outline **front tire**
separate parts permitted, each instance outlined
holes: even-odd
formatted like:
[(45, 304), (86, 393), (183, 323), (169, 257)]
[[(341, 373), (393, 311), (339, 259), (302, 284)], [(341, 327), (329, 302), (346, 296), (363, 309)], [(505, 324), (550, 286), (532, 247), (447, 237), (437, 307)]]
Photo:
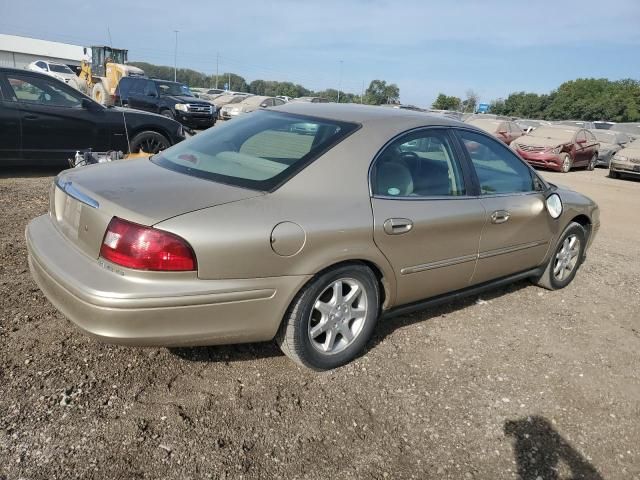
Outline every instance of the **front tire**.
[(618, 179), (620, 178), (620, 174), (619, 173), (615, 171), (609, 170), (608, 177), (614, 179)]
[(583, 260), (587, 237), (585, 230), (581, 225), (575, 222), (571, 222), (564, 231), (557, 246), (541, 276), (534, 281), (537, 285), (550, 290), (556, 290), (566, 287), (574, 278)]
[(564, 152), (561, 156), (561, 172), (563, 173), (567, 173), (571, 170), (572, 164), (573, 163), (571, 158), (569, 154), (565, 153)]
[(102, 83), (97, 83), (93, 86), (91, 96), (93, 100), (105, 106), (109, 106), (111, 103), (111, 98), (107, 91), (105, 87)]
[(380, 296), (378, 282), (372, 271), (366, 265), (354, 264), (334, 268), (319, 275), (306, 285), (293, 300), (277, 335), (276, 340), (283, 352), (295, 362), (305, 367), (319, 371), (333, 369), (348, 363), (361, 352), (372, 334), (380, 312)]
[(170, 147), (170, 143), (168, 139), (158, 132), (150, 131), (143, 131), (134, 136), (130, 144), (130, 149), (131, 153), (139, 153), (156, 154)]

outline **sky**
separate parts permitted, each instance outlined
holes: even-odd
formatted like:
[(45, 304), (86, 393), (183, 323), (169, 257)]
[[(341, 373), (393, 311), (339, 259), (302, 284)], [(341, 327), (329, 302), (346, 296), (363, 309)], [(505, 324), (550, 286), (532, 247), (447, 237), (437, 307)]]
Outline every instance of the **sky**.
[(211, 74), (216, 73), (216, 58), (220, 72), (229, 71), (242, 75), (249, 81), (257, 79), (292, 81), (314, 90), (337, 87), (357, 94), (375, 78), (399, 85), (402, 103), (428, 107), (439, 92), (462, 97), (472, 88), (484, 103), (516, 91), (548, 92), (570, 79), (589, 77), (616, 79), (627, 78), (640, 79), (640, 0), (507, 0), (392, 0), (245, 0), (241, 2), (212, 0), (159, 0), (138, 2), (118, 0), (103, 2), (71, 0), (0, 0), (0, 32), (84, 45), (106, 44), (129, 49), (129, 60), (173, 66), (176, 29), (178, 33), (177, 65)]

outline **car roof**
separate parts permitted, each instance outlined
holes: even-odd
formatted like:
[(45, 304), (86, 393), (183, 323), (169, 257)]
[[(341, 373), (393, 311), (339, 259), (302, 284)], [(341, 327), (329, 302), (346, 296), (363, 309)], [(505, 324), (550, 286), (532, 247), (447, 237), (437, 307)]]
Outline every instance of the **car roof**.
[(441, 125), (462, 126), (467, 126), (460, 121), (443, 116), (430, 114), (406, 109), (384, 108), (377, 106), (354, 104), (291, 102), (273, 108), (275, 110), (295, 114), (313, 116), (328, 119), (363, 124), (374, 122), (386, 122), (403, 121), (403, 123), (415, 123), (415, 126)]

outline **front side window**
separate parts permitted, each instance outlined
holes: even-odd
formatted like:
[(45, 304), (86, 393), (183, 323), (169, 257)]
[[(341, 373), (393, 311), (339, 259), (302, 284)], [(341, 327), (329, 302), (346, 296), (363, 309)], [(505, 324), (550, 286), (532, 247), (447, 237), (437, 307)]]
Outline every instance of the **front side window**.
[(73, 95), (56, 82), (51, 82), (46, 79), (19, 75), (20, 74), (7, 74), (7, 79), (12, 89), (16, 99), (20, 102), (25, 103), (47, 106), (74, 108), (81, 108), (82, 104), (82, 97)]
[(458, 196), (466, 194), (461, 170), (446, 132), (438, 129), (427, 129), (404, 135), (387, 146), (379, 155), (372, 171), (372, 191), (374, 195), (397, 197)]
[[(263, 110), (254, 113), (224, 124), (176, 145), (153, 157), (152, 161), (161, 166), (183, 173), (232, 185), (266, 191), (272, 190), (295, 174), (358, 127), (356, 124)], [(302, 124), (306, 125), (304, 129), (298, 127)]]
[(530, 169), (503, 144), (491, 138), (473, 132), (460, 130), (458, 134), (471, 159), (474, 168), (479, 181), (482, 195), (503, 194), (529, 192), (534, 190), (534, 178)]

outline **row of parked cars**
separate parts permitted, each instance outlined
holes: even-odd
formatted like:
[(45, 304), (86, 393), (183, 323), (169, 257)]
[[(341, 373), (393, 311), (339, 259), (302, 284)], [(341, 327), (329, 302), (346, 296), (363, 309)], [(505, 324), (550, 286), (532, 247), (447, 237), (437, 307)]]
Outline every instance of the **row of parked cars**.
[(481, 114), (469, 116), (465, 122), (485, 130), (508, 145), (530, 164), (536, 167), (546, 168), (566, 173), (575, 167), (584, 167), (591, 171), (597, 166), (609, 167), (611, 177), (616, 178), (623, 174), (640, 175), (640, 161), (636, 161), (640, 156), (637, 152), (640, 147), (640, 126), (636, 124), (616, 124), (607, 122), (606, 129), (599, 125), (597, 129), (594, 122), (570, 121), (549, 122), (540, 120), (514, 119)]

